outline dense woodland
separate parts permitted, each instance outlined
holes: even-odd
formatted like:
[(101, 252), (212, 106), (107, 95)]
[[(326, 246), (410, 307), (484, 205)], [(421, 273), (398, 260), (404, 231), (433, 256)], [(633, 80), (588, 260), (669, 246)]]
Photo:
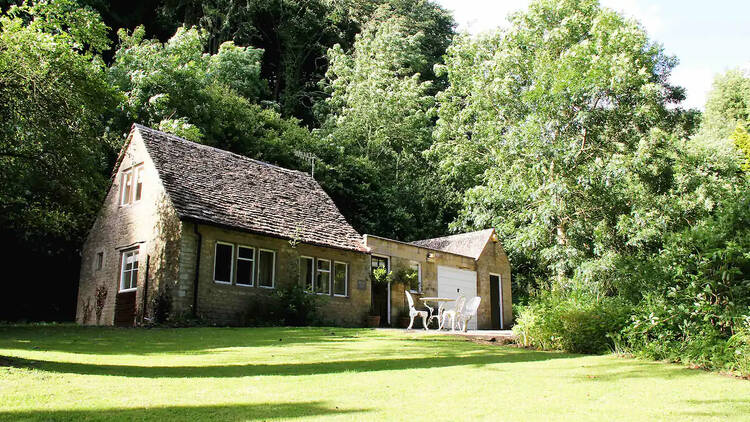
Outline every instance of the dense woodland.
[[(511, 259), (518, 334), (528, 346), (586, 352), (622, 351), (745, 372), (750, 369), (750, 199), (747, 173), (750, 169), (750, 74), (735, 69), (717, 77), (703, 113), (679, 107), (685, 90), (670, 83), (670, 72), (678, 63), (639, 24), (589, 0), (539, 0), (512, 17), (508, 28), (472, 37), (456, 32), (451, 13), (426, 0), (134, 1), (54, 0), (23, 3), (0, 1), (0, 228), (6, 248), (5, 294), (0, 304), (0, 319), (63, 320), (73, 317), (80, 247), (106, 191), (113, 163), (133, 121), (197, 141), (291, 168), (310, 171), (300, 152), (317, 155), (315, 176), (357, 231), (408, 240), (495, 226)], [(9, 269), (14, 262), (22, 263), (20, 272)]]

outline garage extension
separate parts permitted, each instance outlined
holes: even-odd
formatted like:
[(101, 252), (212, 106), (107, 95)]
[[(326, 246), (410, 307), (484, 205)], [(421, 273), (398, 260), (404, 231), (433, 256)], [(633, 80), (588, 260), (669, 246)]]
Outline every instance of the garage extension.
[(371, 235), (364, 235), (364, 242), (371, 252), (372, 267), (384, 267), (395, 273), (402, 269), (412, 269), (417, 270), (419, 281), (412, 286), (393, 285), (379, 291), (373, 286), (372, 297), (373, 304), (385, 304), (374, 309), (382, 309), (381, 320), (389, 325), (405, 310), (404, 291), (407, 287), (415, 298), (426, 296), (455, 297), (460, 293), (467, 297), (480, 296), (482, 300), (476, 320), (469, 324), (469, 329), (508, 329), (512, 323), (511, 275), (508, 259), (493, 229), (478, 231), (408, 243)]

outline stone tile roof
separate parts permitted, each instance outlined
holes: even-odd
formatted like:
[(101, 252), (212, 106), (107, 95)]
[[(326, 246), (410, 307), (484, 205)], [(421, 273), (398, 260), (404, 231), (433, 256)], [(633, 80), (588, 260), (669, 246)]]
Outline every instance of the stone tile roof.
[(478, 259), (487, 243), (494, 232), (494, 229), (486, 229), (479, 231), (471, 232), (454, 235), (411, 242), (414, 245), (431, 249), (443, 251)]
[(368, 251), (360, 235), (347, 222), (331, 199), (316, 181), (306, 173), (283, 168), (226, 151), (188, 141), (179, 137), (134, 123), (133, 129), (139, 132), (156, 167), (165, 188), (180, 218), (288, 239), (296, 238), (304, 243), (362, 252)]

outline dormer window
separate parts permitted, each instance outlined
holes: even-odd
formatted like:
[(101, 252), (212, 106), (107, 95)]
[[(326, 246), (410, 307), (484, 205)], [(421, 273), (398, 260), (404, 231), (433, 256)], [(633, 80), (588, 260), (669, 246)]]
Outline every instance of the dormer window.
[(137, 165), (122, 172), (121, 187), (121, 205), (131, 204), (140, 200), (142, 196), (143, 182), (143, 165)]

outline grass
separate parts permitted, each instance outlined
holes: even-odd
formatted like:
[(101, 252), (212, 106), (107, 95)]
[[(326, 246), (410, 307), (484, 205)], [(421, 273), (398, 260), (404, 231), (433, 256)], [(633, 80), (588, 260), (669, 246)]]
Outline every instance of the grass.
[(532, 351), (510, 347), (477, 344), (460, 339), (360, 329), (320, 328), (234, 328), (138, 329), (93, 328), (54, 326), (0, 326), (0, 420), (287, 420), (486, 420), (750, 420), (750, 382), (673, 365), (604, 356), (587, 356)]

